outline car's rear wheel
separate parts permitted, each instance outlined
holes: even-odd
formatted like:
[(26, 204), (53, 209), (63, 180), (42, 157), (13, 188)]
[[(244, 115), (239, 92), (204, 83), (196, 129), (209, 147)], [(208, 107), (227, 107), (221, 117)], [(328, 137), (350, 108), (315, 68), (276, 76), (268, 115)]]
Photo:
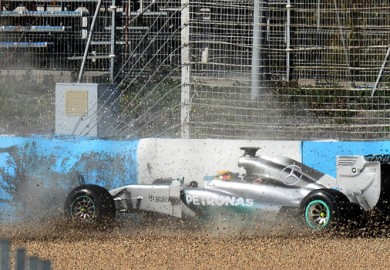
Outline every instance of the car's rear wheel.
[(327, 227), (330, 223), (331, 219), (331, 207), (328, 203), (323, 200), (313, 200), (306, 206), (305, 211), (305, 220), (309, 227), (317, 229), (319, 228), (323, 228)]
[(107, 190), (102, 187), (95, 185), (82, 185), (72, 190), (67, 197), (64, 205), (65, 215), (69, 218), (73, 220), (89, 223), (95, 222), (110, 221), (115, 218), (116, 210), (114, 201), (111, 195)]
[(315, 190), (308, 194), (304, 200), (303, 200), (301, 208), (303, 213), (304, 221), (307, 226), (313, 229), (320, 230), (330, 228), (340, 224), (344, 224), (347, 220), (350, 214), (351, 205), (348, 199), (345, 195), (338, 191), (334, 190), (322, 189), (318, 189), (320, 190)]

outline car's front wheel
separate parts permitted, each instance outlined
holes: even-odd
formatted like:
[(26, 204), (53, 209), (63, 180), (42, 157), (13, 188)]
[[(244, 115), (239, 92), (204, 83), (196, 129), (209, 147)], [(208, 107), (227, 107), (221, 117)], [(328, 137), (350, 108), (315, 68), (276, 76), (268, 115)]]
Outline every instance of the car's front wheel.
[(73, 220), (85, 222), (89, 223), (94, 222), (110, 221), (115, 218), (116, 210), (114, 201), (111, 195), (107, 190), (102, 187), (95, 185), (82, 185), (72, 190), (68, 195), (64, 205), (65, 216)]

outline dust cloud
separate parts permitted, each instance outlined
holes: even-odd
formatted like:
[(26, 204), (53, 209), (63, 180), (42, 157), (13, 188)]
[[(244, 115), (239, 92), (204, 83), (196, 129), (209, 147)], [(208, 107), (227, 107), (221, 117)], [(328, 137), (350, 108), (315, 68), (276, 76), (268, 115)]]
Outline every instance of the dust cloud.
[(13, 201), (8, 204), (5, 204), (0, 213), (0, 223), (4, 224), (11, 223), (9, 224), (18, 223), (29, 223), (42, 220), (61, 217), (63, 214), (63, 208), (66, 197), (70, 190), (62, 186), (57, 183), (53, 183), (49, 181), (44, 182), (37, 178), (26, 181), (20, 181), (17, 186), (17, 191), (14, 195)]

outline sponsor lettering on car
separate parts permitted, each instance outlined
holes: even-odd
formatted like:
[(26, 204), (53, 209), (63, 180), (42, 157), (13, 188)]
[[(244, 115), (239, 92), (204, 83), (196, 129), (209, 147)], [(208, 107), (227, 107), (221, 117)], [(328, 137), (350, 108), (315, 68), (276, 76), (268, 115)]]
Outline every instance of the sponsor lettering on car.
[(149, 200), (153, 202), (160, 203), (170, 202), (169, 201), (169, 197), (165, 196), (157, 196), (150, 194), (149, 196)]
[(223, 196), (223, 195), (212, 197), (205, 197), (187, 194), (186, 196), (186, 200), (188, 204), (191, 204), (199, 206), (242, 206), (249, 207), (253, 206), (255, 200), (246, 198), (233, 196)]

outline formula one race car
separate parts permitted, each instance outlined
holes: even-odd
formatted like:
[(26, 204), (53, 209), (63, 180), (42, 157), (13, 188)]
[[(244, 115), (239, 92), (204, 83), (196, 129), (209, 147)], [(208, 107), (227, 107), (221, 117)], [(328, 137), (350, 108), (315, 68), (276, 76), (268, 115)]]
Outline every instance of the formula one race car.
[(255, 156), (259, 148), (243, 147), (244, 153), (239, 159), (238, 166), (246, 170), (244, 174), (221, 171), (217, 176), (184, 184), (183, 179), (159, 179), (148, 185), (128, 185), (108, 191), (102, 187), (95, 185), (82, 185), (77, 187), (70, 192), (65, 203), (65, 212), (68, 218), (86, 221), (112, 220), (118, 212), (133, 212), (142, 211), (153, 212), (180, 218), (186, 216), (200, 216), (211, 215), (228, 209), (236, 213), (256, 214), (261, 217), (262, 213), (273, 213), (277, 214), (285, 211), (294, 212), (301, 217), (307, 226), (314, 229), (324, 229), (345, 222), (364, 211), (370, 210), (380, 205), (384, 206), (388, 196), (384, 187), (388, 181), (382, 177), (388, 169), (390, 159), (386, 156), (337, 156), (337, 178), (324, 174), (288, 157)]

